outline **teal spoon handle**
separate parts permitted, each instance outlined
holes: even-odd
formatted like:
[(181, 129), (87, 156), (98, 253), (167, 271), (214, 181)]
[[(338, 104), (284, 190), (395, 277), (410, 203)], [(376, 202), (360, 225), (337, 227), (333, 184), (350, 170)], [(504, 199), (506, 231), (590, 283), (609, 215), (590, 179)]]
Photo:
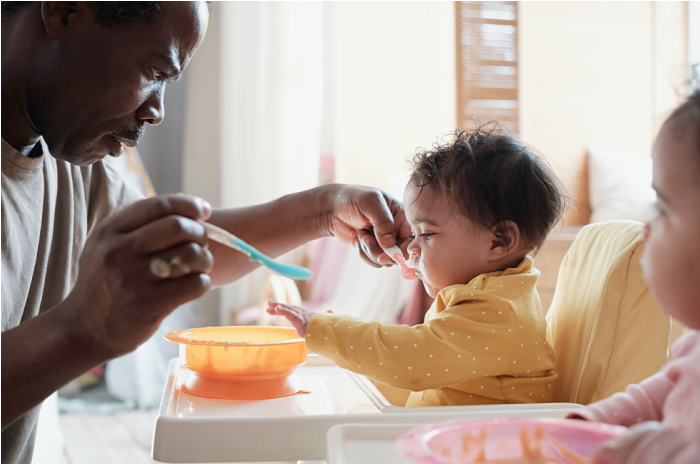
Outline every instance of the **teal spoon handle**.
[(308, 280), (314, 275), (310, 270), (304, 267), (295, 265), (280, 263), (275, 261), (236, 236), (221, 228), (209, 223), (200, 221), (200, 223), (206, 228), (208, 238), (212, 240), (230, 247), (248, 256), (251, 262), (258, 262), (279, 274), (290, 278), (294, 280)]

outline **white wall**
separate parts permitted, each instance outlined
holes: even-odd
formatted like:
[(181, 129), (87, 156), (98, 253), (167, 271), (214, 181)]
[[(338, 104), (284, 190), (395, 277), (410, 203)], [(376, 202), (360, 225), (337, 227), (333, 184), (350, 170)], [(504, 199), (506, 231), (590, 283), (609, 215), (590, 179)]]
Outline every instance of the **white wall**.
[(323, 4), (332, 11), (326, 16), (333, 33), (333, 53), (331, 66), (334, 77), (333, 102), (333, 123), (337, 181), (373, 185), (400, 194), (399, 180), (406, 172), (406, 159), (418, 146), (429, 147), (439, 135), (453, 130), (456, 126), (455, 77), (455, 8), (453, 2), (337, 2)]
[(686, 7), (684, 2), (520, 2), (519, 7), (520, 119), (520, 134), (523, 139), (557, 163), (567, 185), (577, 197), (577, 210), (570, 211), (567, 221), (571, 224), (586, 223), (590, 213), (587, 197), (587, 177), (585, 157), (585, 144), (594, 143), (641, 156), (648, 156), (654, 135), (663, 119), (678, 102), (686, 81)]

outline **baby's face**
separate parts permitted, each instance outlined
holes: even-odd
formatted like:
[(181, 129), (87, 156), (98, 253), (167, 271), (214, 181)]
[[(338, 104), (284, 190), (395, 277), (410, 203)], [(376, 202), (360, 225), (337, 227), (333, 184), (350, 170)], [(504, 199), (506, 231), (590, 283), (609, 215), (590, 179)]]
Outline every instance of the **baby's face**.
[(653, 150), (653, 186), (657, 192), (659, 213), (645, 227), (646, 246), (642, 260), (645, 278), (663, 310), (689, 327), (700, 329), (700, 154), (698, 150), (698, 136), (693, 129), (680, 131), (674, 123), (666, 123), (660, 132)]
[(492, 239), (491, 232), (476, 225), (457, 211), (451, 208), (446, 197), (427, 186), (418, 197), (420, 189), (410, 182), (404, 193), (404, 205), (407, 221), (412, 231), (413, 237), (408, 247), (410, 265), (415, 268), (429, 295), (434, 298), (440, 290), (455, 284), (465, 284), (488, 268)]

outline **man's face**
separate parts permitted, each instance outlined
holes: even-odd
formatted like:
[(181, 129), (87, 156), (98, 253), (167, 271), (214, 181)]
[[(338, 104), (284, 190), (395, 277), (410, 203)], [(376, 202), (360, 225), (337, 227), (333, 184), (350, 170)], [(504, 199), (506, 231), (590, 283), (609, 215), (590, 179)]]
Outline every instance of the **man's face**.
[(118, 156), (122, 151), (121, 143), (133, 144), (139, 140), (147, 124), (159, 125), (164, 116), (163, 99), (166, 83), (177, 78), (185, 68), (203, 39), (208, 23), (208, 8), (204, 2), (164, 2), (164, 8), (151, 22), (136, 20), (120, 23), (108, 28), (96, 23), (93, 11), (81, 1), (79, 6), (69, 17), (61, 36), (44, 49), (42, 57), (31, 74), (35, 77), (29, 84), (29, 115), (37, 130), (45, 139), (54, 157), (79, 165), (89, 165), (109, 155)]

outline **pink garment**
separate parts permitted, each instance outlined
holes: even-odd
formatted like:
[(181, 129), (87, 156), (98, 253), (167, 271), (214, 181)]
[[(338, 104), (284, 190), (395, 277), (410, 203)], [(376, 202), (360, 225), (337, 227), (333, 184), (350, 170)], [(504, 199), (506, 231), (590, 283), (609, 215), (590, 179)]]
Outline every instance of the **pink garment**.
[(416, 279), (410, 282), (411, 289), (409, 298), (404, 308), (400, 314), (398, 320), (399, 325), (406, 324), (404, 325), (414, 326), (423, 323), (426, 311), (424, 305), (424, 296), (425, 292), (422, 280)]
[(309, 300), (304, 301), (304, 308), (314, 311), (313, 310), (322, 304), (330, 300), (333, 296), (338, 285), (343, 267), (346, 255), (348, 251), (348, 246), (334, 237), (324, 237), (308, 243), (307, 254), (310, 261), (310, 268), (314, 274), (309, 283), (311, 290)]
[(611, 397), (592, 404), (568, 417), (621, 425), (630, 426), (646, 421), (658, 421), (662, 423), (662, 429), (648, 434), (639, 441), (624, 464), (644, 464), (648, 463), (679, 464), (700, 463), (700, 331), (687, 329), (685, 334), (672, 346), (672, 358), (659, 373), (637, 384), (629, 385), (624, 393), (617, 393)]

